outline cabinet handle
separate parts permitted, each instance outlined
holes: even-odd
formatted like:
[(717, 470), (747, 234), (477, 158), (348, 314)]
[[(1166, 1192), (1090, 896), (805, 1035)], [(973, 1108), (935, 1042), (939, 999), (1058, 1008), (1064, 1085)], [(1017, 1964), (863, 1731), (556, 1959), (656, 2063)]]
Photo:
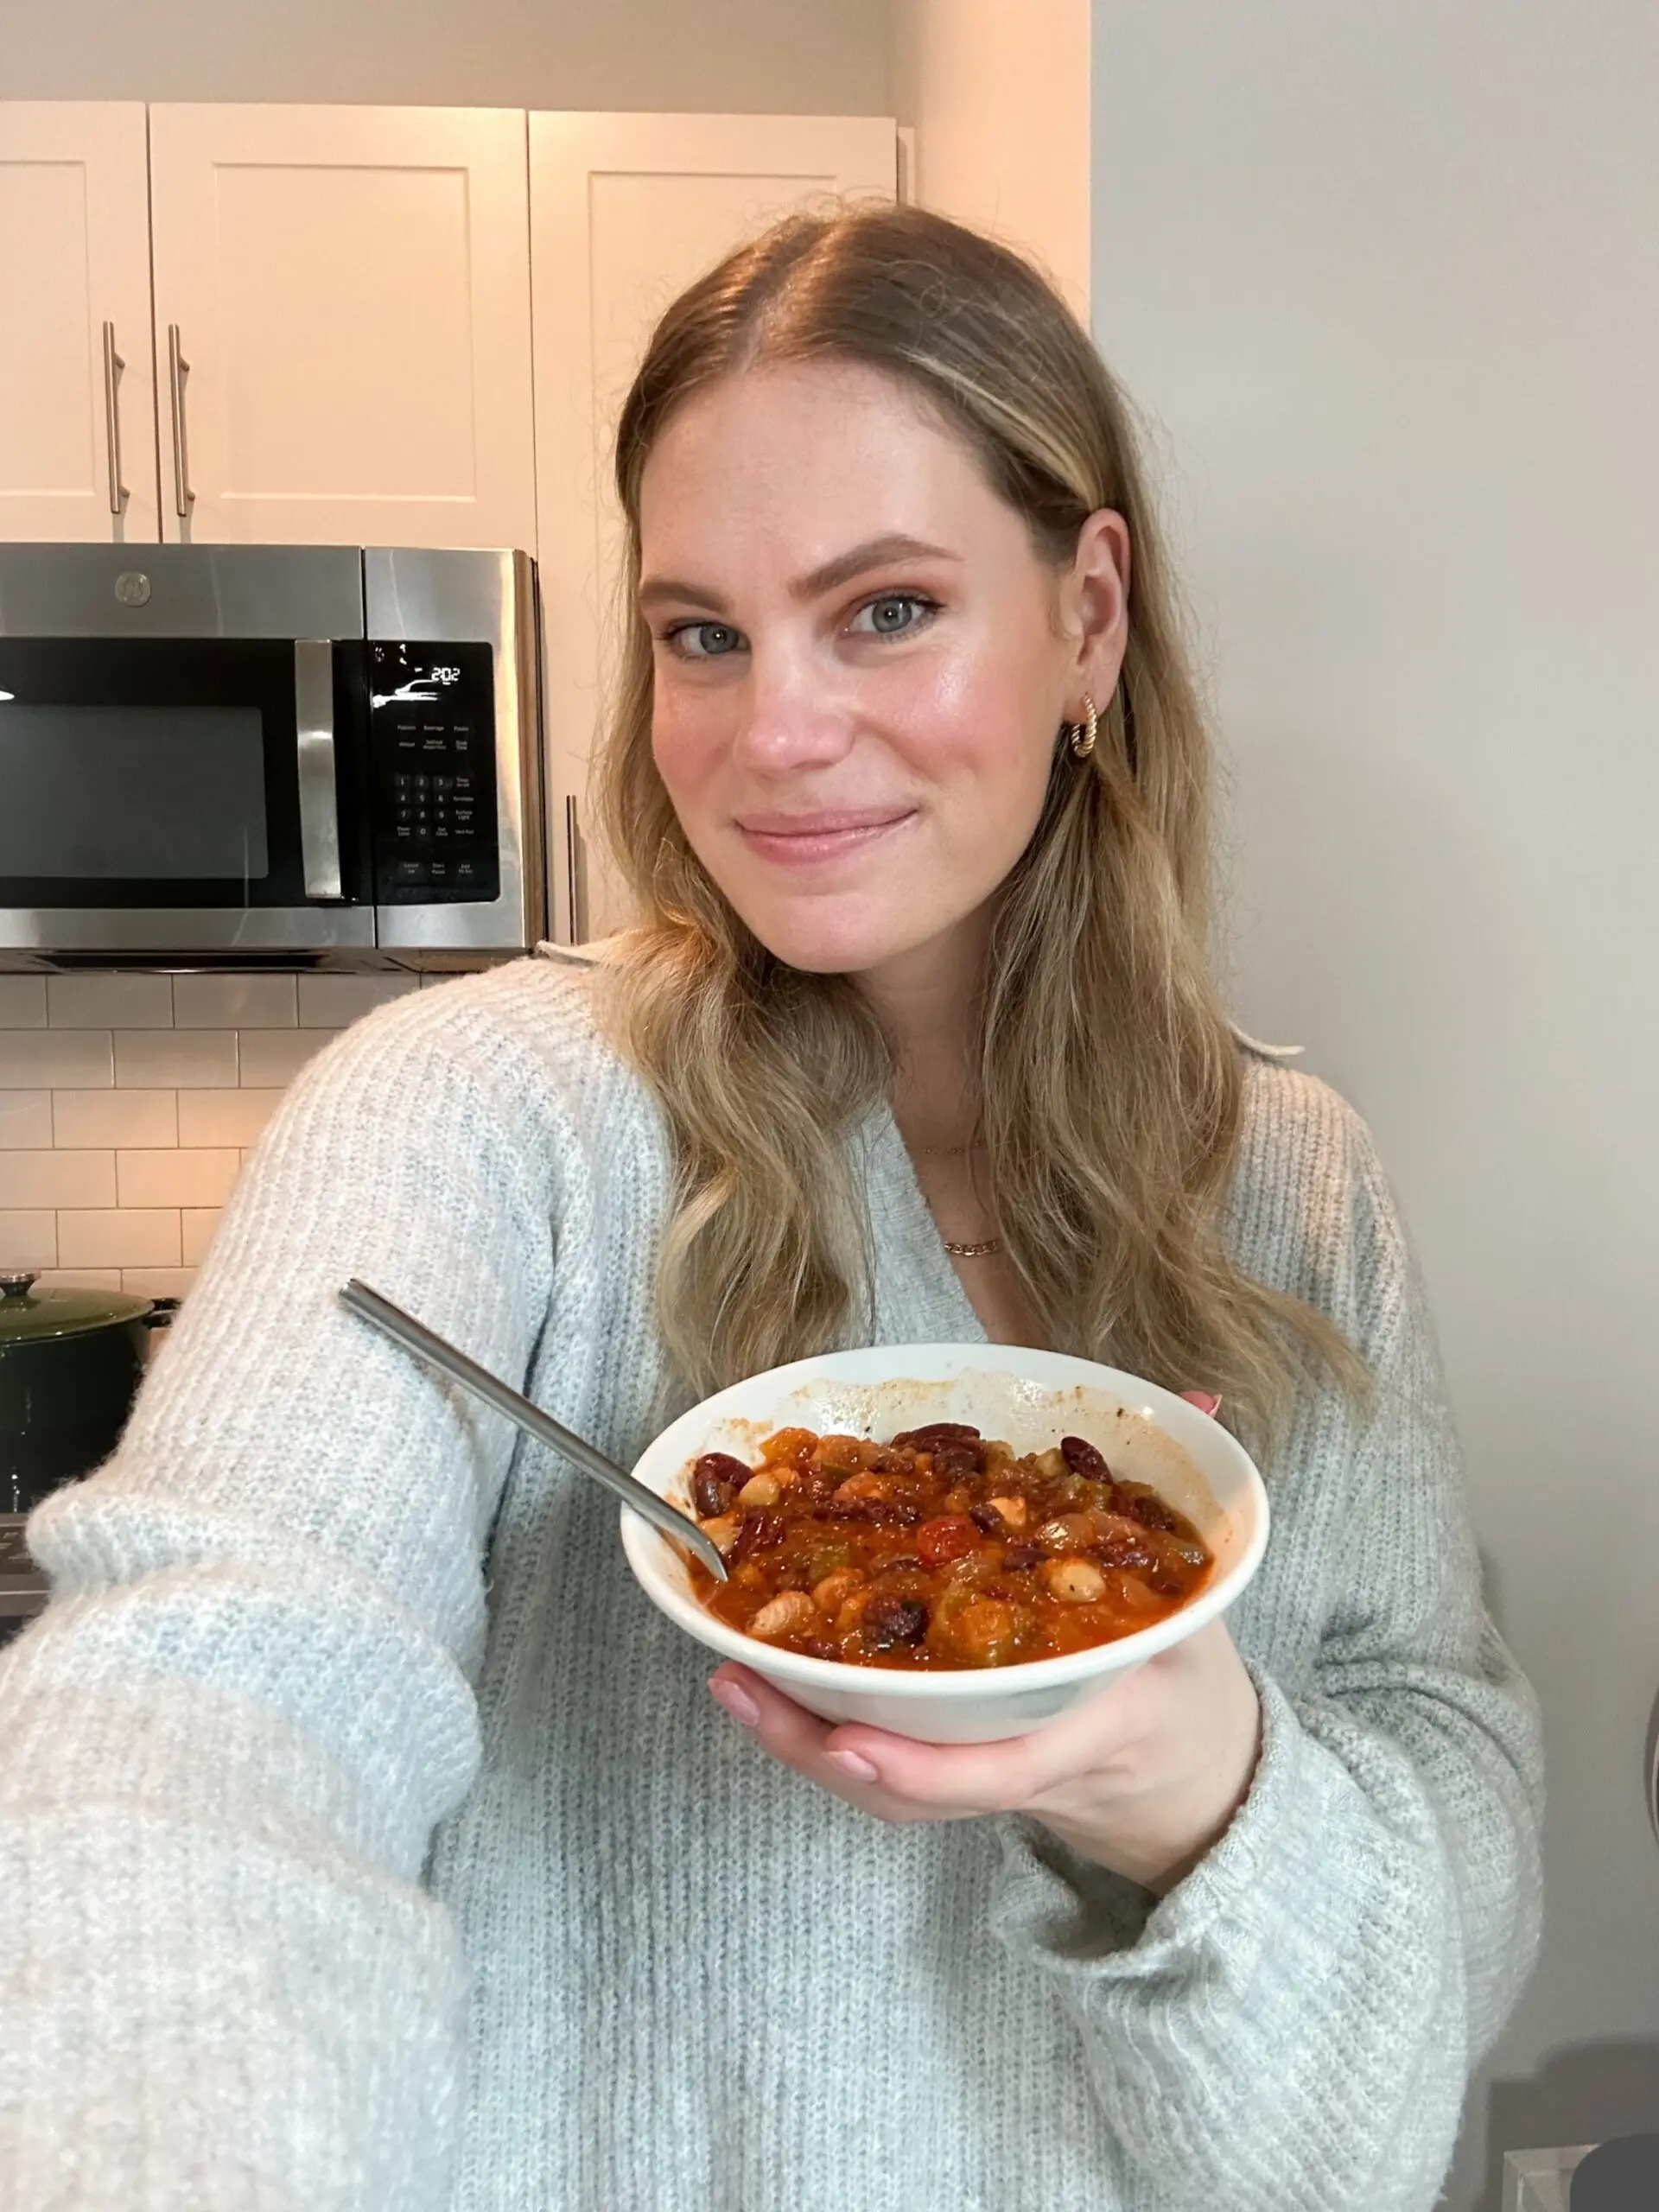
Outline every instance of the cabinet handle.
[(106, 452), (110, 512), (118, 517), (130, 493), (123, 480), (118, 381), (126, 365), (116, 349), (113, 321), (105, 321), (102, 327), (106, 429)]
[(180, 326), (174, 322), (168, 327), (171, 414), (173, 435), (175, 507), (180, 518), (188, 518), (195, 496), (189, 481), (184, 392), (184, 381), (191, 366), (182, 354)]
[(572, 794), (564, 799), (564, 822), (570, 939), (572, 945), (584, 944), (587, 937), (587, 905), (577, 798)]
[(295, 690), (302, 863), (307, 898), (338, 900), (343, 897), (335, 758), (333, 650), (328, 639), (298, 639), (294, 644)]

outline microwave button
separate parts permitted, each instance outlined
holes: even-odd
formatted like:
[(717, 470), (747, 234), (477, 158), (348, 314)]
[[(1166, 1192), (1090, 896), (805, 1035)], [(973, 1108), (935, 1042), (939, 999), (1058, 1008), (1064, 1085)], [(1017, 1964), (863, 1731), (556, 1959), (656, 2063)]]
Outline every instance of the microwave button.
[(443, 858), (435, 858), (429, 865), (429, 880), (435, 886), (446, 884), (449, 880), (450, 872), (448, 861)]
[(476, 884), (479, 879), (479, 864), (473, 860), (459, 859), (454, 863), (453, 878), (456, 888), (471, 887)]
[(429, 880), (427, 864), (421, 861), (413, 859), (404, 859), (394, 863), (393, 881), (398, 886), (424, 887)]

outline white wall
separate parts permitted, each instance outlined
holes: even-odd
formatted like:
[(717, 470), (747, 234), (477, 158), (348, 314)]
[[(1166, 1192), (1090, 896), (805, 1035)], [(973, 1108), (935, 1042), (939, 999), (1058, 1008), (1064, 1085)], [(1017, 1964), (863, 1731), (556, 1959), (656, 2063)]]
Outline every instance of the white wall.
[(1646, 1827), (1639, 1773), (1659, 1669), (1659, 1475), (1649, 1405), (1659, 1313), (1659, 35), (1649, 1), (1401, 0), (1384, 9), (1309, 0), (1176, 0), (1164, 9), (1097, 0), (1095, 14), (1095, 328), (1103, 351), (1152, 416), (1177, 508), (1233, 771), (1235, 1002), (1248, 1027), (1294, 1041), (1370, 1116), (1407, 1205), (1434, 1294), (1499, 1618), (1543, 1696), (1551, 1760), (1546, 1961), (1471, 2113), (1452, 2204), (1487, 2203), (1488, 2151), (1653, 2127), (1659, 2114), (1659, 1854)]
[(1040, 260), (1081, 314), (1087, 314), (1090, 281), (1090, 0), (893, 0), (893, 94), (896, 116), (918, 131), (912, 195), (925, 205), (995, 234)]
[(888, 113), (888, 0), (0, 0), (0, 98), (370, 103), (727, 112)]

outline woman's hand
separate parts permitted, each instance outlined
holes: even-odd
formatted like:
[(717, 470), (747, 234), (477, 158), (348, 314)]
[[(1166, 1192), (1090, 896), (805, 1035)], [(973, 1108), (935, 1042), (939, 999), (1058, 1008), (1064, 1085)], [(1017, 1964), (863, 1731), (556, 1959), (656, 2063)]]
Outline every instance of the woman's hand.
[(1218, 1619), (1032, 1735), (986, 1745), (933, 1746), (861, 1725), (835, 1726), (809, 1713), (746, 1667), (725, 1664), (711, 1678), (711, 1693), (773, 1756), (851, 1803), (893, 1822), (952, 1819), (1014, 1810), (1033, 1815), (1081, 1853), (1163, 1895), (1217, 1843), (1247, 1796), (1260, 1750), (1261, 1715), (1257, 1694), (1224, 1621)]

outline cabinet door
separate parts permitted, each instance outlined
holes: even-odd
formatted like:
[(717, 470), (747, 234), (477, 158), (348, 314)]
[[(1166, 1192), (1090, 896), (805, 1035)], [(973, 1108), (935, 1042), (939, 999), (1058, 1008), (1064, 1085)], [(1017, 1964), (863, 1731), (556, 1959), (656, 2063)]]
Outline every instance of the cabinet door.
[(150, 112), (157, 368), (162, 391), (162, 514), (168, 537), (213, 541), (535, 548), (524, 114), (511, 111), (238, 105), (157, 105)]
[(156, 423), (150, 311), (145, 111), (142, 103), (0, 103), (0, 539), (155, 541), (158, 535)]
[[(611, 486), (612, 435), (617, 412), (654, 322), (678, 291), (734, 245), (790, 208), (834, 194), (893, 200), (896, 183), (896, 129), (891, 119), (531, 113), (530, 127), (539, 533), (543, 603), (550, 849), (558, 855), (556, 931), (572, 940), (606, 934), (627, 918), (622, 890), (593, 845), (569, 836), (572, 801), (577, 825), (591, 822), (587, 777), (609, 681), (609, 645), (622, 536)], [(586, 874), (585, 896), (572, 897), (573, 878)]]

